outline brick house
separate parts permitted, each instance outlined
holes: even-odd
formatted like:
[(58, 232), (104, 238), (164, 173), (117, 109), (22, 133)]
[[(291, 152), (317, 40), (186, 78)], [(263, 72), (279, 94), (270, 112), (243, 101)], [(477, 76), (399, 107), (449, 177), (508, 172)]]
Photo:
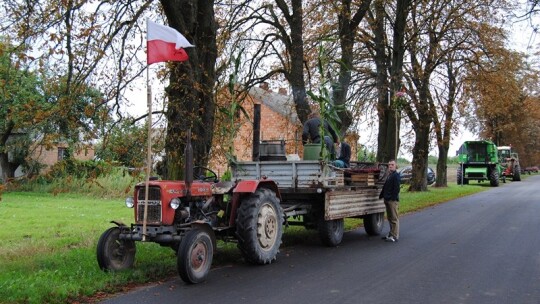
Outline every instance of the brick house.
[[(302, 129), (302, 125), (297, 116), (292, 97), (288, 93), (286, 89), (282, 88), (277, 92), (272, 92), (266, 82), (257, 87), (250, 88), (248, 95), (243, 104), (244, 108), (249, 115), (249, 119), (242, 115), (239, 122), (240, 126), (238, 131), (234, 140), (234, 153), (238, 160), (245, 161), (251, 160), (252, 156), (253, 128), (253, 122), (254, 104), (261, 104), (260, 139), (262, 141), (284, 140), (287, 154), (298, 154), (300, 158), (302, 155), (302, 144), (301, 139)], [(212, 155), (209, 166), (215, 170), (220, 176), (227, 168), (226, 158), (222, 155)], [(220, 146), (214, 142), (213, 147)]]
[[(40, 171), (45, 172), (52, 166), (63, 159), (64, 159), (65, 155), (68, 145), (64, 143), (55, 143), (55, 144), (44, 146), (46, 145), (37, 145), (32, 149), (30, 158), (40, 164), (46, 166)], [(73, 155), (75, 159), (84, 161), (93, 159), (95, 155), (95, 149), (91, 146), (85, 146), (76, 150)], [(19, 177), (24, 175), (24, 174), (20, 165), (15, 172), (15, 177)], [(0, 169), (0, 176), (2, 176), (1, 167)]]
[[(302, 145), (301, 141), (302, 127), (301, 123), (297, 116), (292, 96), (288, 95), (286, 89), (282, 88), (277, 92), (273, 92), (268, 88), (268, 84), (264, 83), (259, 87), (255, 87), (248, 91), (253, 101), (244, 107), (249, 114), (251, 119), (253, 118), (254, 108), (253, 104), (261, 104), (260, 141), (270, 141), (281, 140), (285, 141), (286, 154), (302, 154)], [(239, 160), (250, 160), (252, 156), (252, 149), (253, 129), (252, 122), (245, 119), (237, 135), (235, 142), (235, 152)]]
[[(60, 161), (64, 159), (68, 146), (67, 144), (63, 143), (56, 143), (50, 147), (46, 147), (42, 145), (37, 146), (34, 150), (32, 154), (32, 159), (37, 161), (41, 164), (47, 166), (45, 170)], [(74, 151), (73, 158), (82, 161), (91, 160), (94, 158), (95, 154), (94, 148), (91, 146), (85, 146)]]

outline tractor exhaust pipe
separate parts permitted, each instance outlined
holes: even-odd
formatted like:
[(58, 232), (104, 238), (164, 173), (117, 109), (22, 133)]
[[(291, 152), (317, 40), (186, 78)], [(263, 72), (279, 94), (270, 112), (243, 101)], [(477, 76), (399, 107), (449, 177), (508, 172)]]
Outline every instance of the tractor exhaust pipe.
[(187, 133), (187, 137), (185, 151), (184, 150), (185, 158), (185, 166), (184, 179), (186, 187), (186, 196), (189, 198), (191, 195), (191, 187), (193, 180), (193, 172), (194, 168), (193, 159), (193, 151), (191, 143), (191, 129), (188, 129)]
[(260, 159), (260, 131), (261, 109), (261, 105), (259, 104), (254, 104), (254, 112), (253, 133), (252, 155), (252, 161), (259, 161)]

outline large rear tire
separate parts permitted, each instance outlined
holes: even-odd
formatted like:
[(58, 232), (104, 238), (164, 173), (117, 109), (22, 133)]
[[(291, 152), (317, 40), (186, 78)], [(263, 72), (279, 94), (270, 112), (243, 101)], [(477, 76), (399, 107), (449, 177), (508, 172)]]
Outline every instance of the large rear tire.
[(513, 181), (521, 181), (521, 175), (520, 177), (521, 171), (521, 169), (519, 165), (517, 165), (514, 167), (513, 176)]
[(105, 271), (115, 271), (124, 270), (132, 267), (134, 263), (136, 251), (135, 241), (119, 240), (120, 231), (121, 231), (119, 227), (111, 227), (104, 232), (98, 240), (97, 251), (97, 260), (100, 268)]
[(246, 199), (241, 202), (241, 206), (238, 209), (238, 215), (236, 221), (236, 233), (238, 240), (238, 246), (245, 260), (254, 264), (269, 264), (276, 259), (282, 241), (283, 225), (284, 219), (283, 212), (275, 193), (269, 189), (261, 188)]
[(364, 224), (364, 228), (367, 234), (371, 236), (373, 236), (380, 235), (382, 231), (384, 223), (384, 212), (379, 212), (381, 213), (376, 213), (367, 215), (363, 217)]
[(195, 284), (205, 281), (210, 270), (213, 258), (213, 253), (214, 251), (212, 239), (206, 231), (195, 228), (188, 232), (180, 244), (177, 255), (177, 269), (180, 276), (183, 281), (189, 284)]
[(327, 221), (323, 219), (321, 219), (318, 226), (319, 236), (323, 244), (330, 247), (334, 247), (340, 244), (342, 240), (344, 231), (344, 219), (340, 219), (330, 220)]

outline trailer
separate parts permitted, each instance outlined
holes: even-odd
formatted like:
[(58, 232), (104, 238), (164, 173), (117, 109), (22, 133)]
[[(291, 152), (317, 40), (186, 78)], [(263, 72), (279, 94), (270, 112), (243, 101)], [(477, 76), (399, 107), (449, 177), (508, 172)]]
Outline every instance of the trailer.
[(351, 168), (344, 169), (335, 167), (326, 162), (314, 160), (301, 160), (299, 161), (284, 161), (238, 162), (233, 165), (233, 177), (237, 182), (244, 181), (266, 180), (274, 182), (277, 189), (276, 194), (279, 198), (285, 220), (286, 225), (302, 225), (309, 229), (317, 229), (322, 242), (329, 246), (337, 246), (342, 240), (345, 218), (363, 218), (365, 231), (370, 235), (380, 235), (383, 226), (385, 207), (383, 201), (378, 198), (385, 176), (387, 165), (362, 162), (351, 162)]

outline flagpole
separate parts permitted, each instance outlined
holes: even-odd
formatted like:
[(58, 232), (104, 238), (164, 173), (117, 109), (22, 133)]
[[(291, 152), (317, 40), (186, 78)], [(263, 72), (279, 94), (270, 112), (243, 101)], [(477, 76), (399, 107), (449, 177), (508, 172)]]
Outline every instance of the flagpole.
[(148, 130), (147, 149), (146, 171), (145, 194), (145, 200), (143, 221), (142, 236), (142, 241), (145, 242), (146, 233), (146, 229), (148, 208), (149, 186), (150, 175), (151, 171), (151, 153), (152, 131), (151, 133), (152, 127), (152, 97), (151, 86), (149, 80), (149, 72), (151, 66), (147, 65), (147, 104), (148, 108), (147, 125)]

